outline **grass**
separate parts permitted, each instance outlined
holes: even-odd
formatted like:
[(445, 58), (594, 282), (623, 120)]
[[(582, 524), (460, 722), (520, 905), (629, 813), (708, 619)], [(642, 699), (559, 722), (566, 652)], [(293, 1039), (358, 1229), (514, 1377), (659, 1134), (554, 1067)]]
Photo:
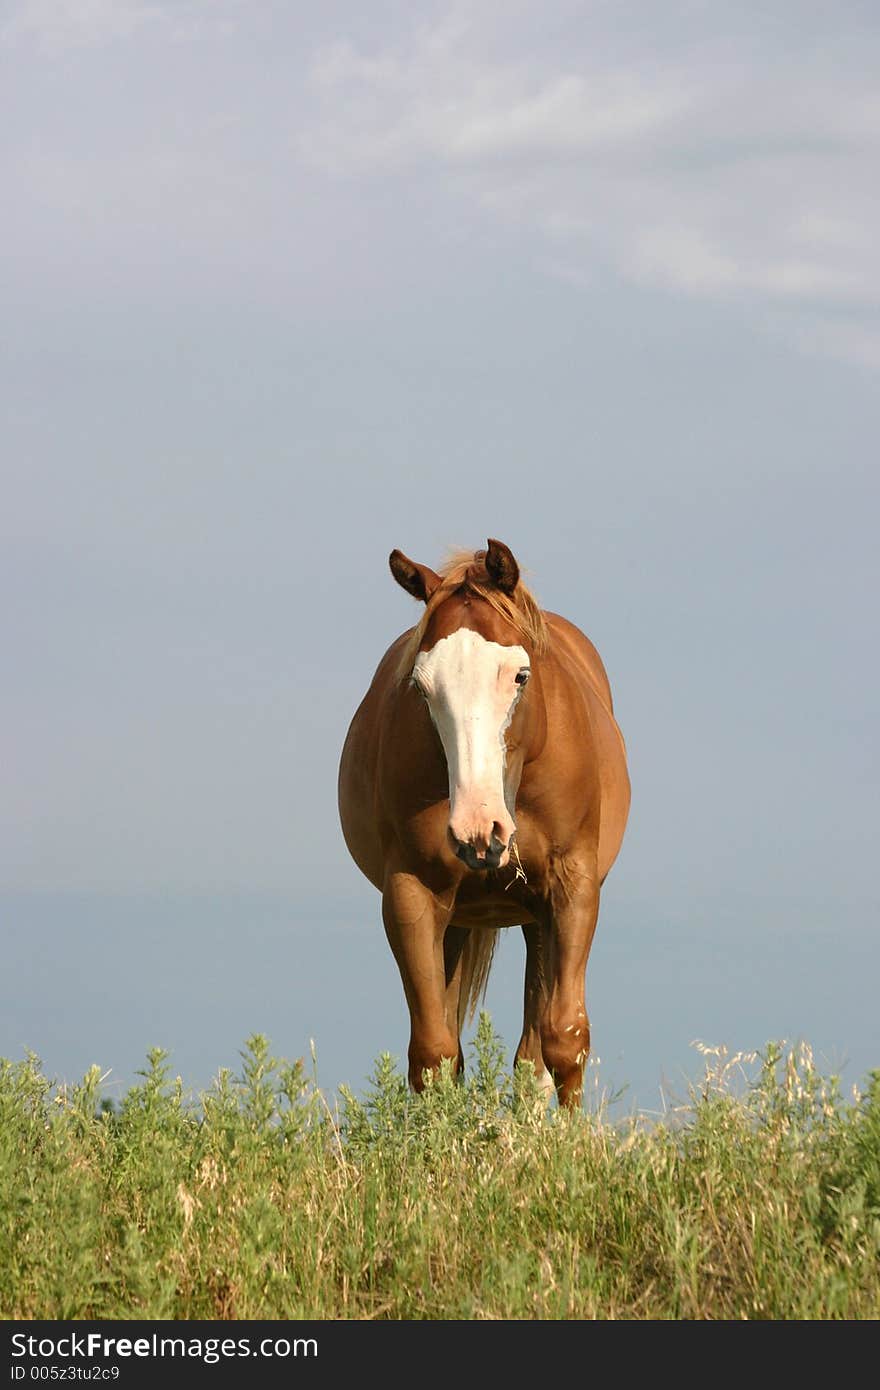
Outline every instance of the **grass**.
[(593, 1114), (548, 1112), (527, 1072), (510, 1079), (502, 1046), (484, 1014), (462, 1084), (443, 1073), (420, 1098), (412, 1095), (392, 1059), (380, 1057), (364, 1098), (344, 1090), (333, 1112), (300, 1063), (276, 1061), (261, 1035), (247, 1040), (240, 1074), (221, 1073), (211, 1090), (193, 1102), (170, 1076), (165, 1053), (155, 1049), (139, 1082), (117, 1106), (102, 1100), (97, 1067), (72, 1090), (48, 1082), (36, 1058), (0, 1063), (0, 1315), (7, 1319), (838, 1319), (880, 1317), (880, 1071), (848, 1099), (814, 1068), (809, 1049), (771, 1046), (751, 1061), (709, 1053), (705, 1078), (686, 1106), (657, 1124), (638, 1116), (613, 1124), (601, 1104)]

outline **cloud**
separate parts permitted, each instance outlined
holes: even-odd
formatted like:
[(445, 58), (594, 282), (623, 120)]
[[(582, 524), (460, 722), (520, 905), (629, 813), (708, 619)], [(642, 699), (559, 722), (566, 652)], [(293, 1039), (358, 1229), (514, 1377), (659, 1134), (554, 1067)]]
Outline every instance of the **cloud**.
[(5, 42), (32, 40), (47, 48), (88, 46), (129, 37), (144, 25), (163, 21), (165, 17), (160, 6), (139, 0), (20, 0), (0, 31), (0, 37)]
[(160, 31), (176, 41), (199, 37), (208, 26), (217, 25), (227, 29), (230, 21), (224, 12), (230, 8), (229, 0), (208, 8), (202, 0), (182, 0), (176, 4), (152, 0), (14, 0), (9, 17), (0, 27), (0, 42), (7, 44), (35, 43), (42, 50), (97, 47), (130, 39), (147, 28)]
[[(400, 253), (430, 260), (431, 230), (416, 209), (422, 192), (430, 201), (439, 244), (450, 227), (462, 238), (506, 239), (527, 270), (564, 279), (584, 292), (620, 281), (662, 294), (737, 306), (756, 324), (804, 349), (873, 368), (880, 351), (880, 100), (876, 88), (880, 25), (808, 0), (768, 8), (747, 0), (728, 3), (557, 0), (544, 10), (522, 0), (431, 0), (416, 8), (391, 0), (373, 9), (340, 0), (306, 14), (276, 3), (249, 6), (241, 0), (15, 0), (0, 37), (21, 52), (9, 81), (18, 139), (9, 142), (5, 176), (15, 281), (124, 276), (179, 283), (180, 277), (303, 286), (337, 298), (399, 271)], [(70, 48), (76, 61), (53, 61)]]
[[(810, 6), (791, 9), (790, 22), (756, 34), (748, 25), (725, 30), (725, 7), (717, 7), (717, 32), (694, 30), (693, 8), (671, 7), (669, 30), (660, 47), (630, 39), (625, 24), (635, 10), (647, 19), (650, 6), (628, 5), (616, 30), (613, 11), (598, 7), (580, 27), (570, 22), (562, 42), (515, 41), (524, 11), (501, 14), (489, 5), (479, 30), (449, 16), (398, 41), (369, 49), (341, 38), (316, 53), (308, 76), (313, 106), (298, 143), (301, 158), (339, 179), (378, 180), (432, 168), (492, 218), (531, 232), (539, 241), (535, 262), (569, 279), (594, 283), (598, 273), (677, 294), (772, 308), (776, 325), (790, 315), (790, 340), (816, 351), (821, 342), (830, 354), (874, 366), (880, 351), (880, 192), (875, 178), (880, 142), (880, 98), (876, 94), (877, 28), (864, 34), (842, 20), (828, 37), (821, 32), (821, 15)], [(803, 333), (803, 312), (810, 313), (810, 332)]]
[(640, 140), (687, 109), (688, 98), (681, 88), (681, 76), (650, 88), (636, 72), (602, 72), (589, 77), (565, 70), (535, 83), (521, 67), (489, 68), (421, 35), (410, 52), (369, 58), (341, 40), (317, 54), (311, 69), (312, 89), (326, 107), (301, 145), (306, 156), (338, 172), (401, 167), (428, 157), (465, 164), (547, 157), (558, 158)]

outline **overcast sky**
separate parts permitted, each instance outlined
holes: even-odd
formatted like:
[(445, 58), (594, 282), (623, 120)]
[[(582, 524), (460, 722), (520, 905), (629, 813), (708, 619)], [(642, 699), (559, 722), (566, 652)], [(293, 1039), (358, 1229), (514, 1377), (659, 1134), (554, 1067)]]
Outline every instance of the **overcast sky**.
[[(877, 463), (880, 369), (880, 17), (873, 3), (502, 3), (291, 6), (266, 0), (2, 0), (0, 94), (3, 652), (2, 916), (11, 958), (0, 1053), (32, 1047), (60, 1071), (96, 1060), (123, 1069), (158, 1041), (200, 1077), (225, 1064), (251, 1028), (294, 1056), (316, 1035), (334, 1081), (356, 1080), (379, 1048), (406, 1051), (405, 1011), (373, 891), (346, 858), (335, 811), (336, 764), (348, 721), (385, 646), (418, 615), (386, 569), (393, 546), (436, 566), (449, 546), (508, 542), (541, 600), (591, 634), (607, 664), (631, 758), (633, 812), (624, 850), (608, 884), (587, 985), (596, 1047), (641, 1084), (678, 1059), (697, 1026), (713, 1041), (753, 1047), (794, 1030), (862, 1074), (880, 1062), (873, 987), (878, 972)], [(521, 982), (516, 945), (489, 1001), (514, 1043)], [(187, 990), (169, 980), (188, 961)]]

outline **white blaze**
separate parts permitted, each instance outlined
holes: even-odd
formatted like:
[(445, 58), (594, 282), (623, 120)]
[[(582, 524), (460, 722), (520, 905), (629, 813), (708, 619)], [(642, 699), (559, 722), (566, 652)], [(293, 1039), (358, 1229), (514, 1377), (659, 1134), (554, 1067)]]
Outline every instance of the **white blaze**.
[(459, 629), (416, 658), (412, 679), (424, 695), (445, 752), (449, 774), (450, 830), (460, 844), (472, 846), (481, 859), (495, 836), (505, 847), (500, 864), (508, 861), (507, 847), (516, 827), (511, 814), (516, 788), (505, 790), (505, 732), (522, 688), (515, 679), (520, 672), (529, 672), (529, 659), (524, 647), (497, 644), (468, 629)]

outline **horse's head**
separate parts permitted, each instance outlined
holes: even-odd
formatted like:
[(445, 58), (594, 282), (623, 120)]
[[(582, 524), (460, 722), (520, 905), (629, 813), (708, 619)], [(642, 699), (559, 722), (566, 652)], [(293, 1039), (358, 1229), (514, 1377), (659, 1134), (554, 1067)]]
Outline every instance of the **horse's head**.
[(508, 862), (516, 831), (513, 811), (522, 768), (521, 748), (532, 656), (543, 640), (543, 616), (520, 581), (518, 564), (507, 546), (490, 538), (487, 550), (451, 562), (440, 575), (395, 550), (390, 557), (391, 572), (399, 584), (426, 604), (426, 612), (414, 632), (402, 672), (423, 697), (445, 752), (449, 779), (449, 835), (457, 856), (473, 871), (502, 867)]

